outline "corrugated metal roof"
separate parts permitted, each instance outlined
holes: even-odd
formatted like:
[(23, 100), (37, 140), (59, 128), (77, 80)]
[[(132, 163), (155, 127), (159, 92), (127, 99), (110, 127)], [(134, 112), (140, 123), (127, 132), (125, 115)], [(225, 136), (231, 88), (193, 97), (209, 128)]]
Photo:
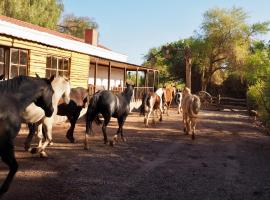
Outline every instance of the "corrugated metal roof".
[(95, 46), (87, 44), (82, 39), (66, 34), (55, 31), (26, 22), (0, 15), (0, 34), (4, 34), (40, 43), (69, 50), (96, 56), (112, 60), (123, 62), (127, 62), (127, 57), (126, 55), (114, 52), (101, 45)]

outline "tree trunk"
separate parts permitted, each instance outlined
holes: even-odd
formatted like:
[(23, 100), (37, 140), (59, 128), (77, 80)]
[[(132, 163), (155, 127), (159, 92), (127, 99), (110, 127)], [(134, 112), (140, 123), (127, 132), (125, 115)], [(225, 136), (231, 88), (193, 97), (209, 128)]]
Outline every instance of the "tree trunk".
[(185, 56), (186, 72), (186, 87), (187, 87), (191, 89), (191, 52), (190, 47), (186, 46), (185, 49)]

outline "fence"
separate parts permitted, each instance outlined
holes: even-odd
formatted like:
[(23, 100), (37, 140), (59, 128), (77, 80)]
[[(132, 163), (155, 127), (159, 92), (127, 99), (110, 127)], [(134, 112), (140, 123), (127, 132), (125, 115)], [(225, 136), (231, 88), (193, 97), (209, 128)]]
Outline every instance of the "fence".
[[(135, 101), (140, 101), (142, 98), (144, 93), (148, 92), (152, 92), (154, 91), (154, 87), (134, 87), (134, 91), (132, 99), (133, 103)], [(89, 95), (91, 96), (93, 95), (95, 91), (104, 90), (105, 90), (104, 86), (96, 86), (96, 89), (95, 86), (91, 85), (88, 86)], [(119, 87), (114, 87), (109, 91), (111, 91), (115, 94), (120, 93), (126, 88), (124, 87), (125, 88)]]
[(247, 104), (246, 99), (242, 99), (227, 97), (223, 97), (219, 96), (217, 97), (213, 97), (213, 101), (212, 104), (213, 104), (219, 109), (223, 109), (227, 108), (232, 109), (234, 108), (245, 109), (247, 108)]

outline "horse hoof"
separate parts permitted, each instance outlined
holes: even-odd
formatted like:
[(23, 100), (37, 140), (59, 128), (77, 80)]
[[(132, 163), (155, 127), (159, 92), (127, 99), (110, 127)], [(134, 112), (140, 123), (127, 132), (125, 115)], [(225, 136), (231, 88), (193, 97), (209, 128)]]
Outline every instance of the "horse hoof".
[(36, 148), (32, 148), (30, 152), (33, 154), (35, 154), (39, 152), (40, 150), (41, 149), (34, 147)]
[(53, 146), (54, 144), (55, 143), (51, 142), (47, 145), (49, 146)]
[(45, 151), (41, 151), (43, 152), (40, 152), (40, 158), (48, 158), (48, 156), (46, 152)]
[(114, 146), (114, 142), (112, 141), (110, 141), (109, 144), (112, 148)]
[(25, 145), (24, 147), (25, 151), (26, 151), (30, 152), (31, 150), (31, 149), (30, 145)]
[(192, 140), (195, 140), (195, 136), (193, 134), (192, 136)]
[(75, 140), (72, 136), (66, 135), (66, 137), (69, 141), (71, 143), (75, 143)]
[(123, 137), (122, 140), (123, 142), (127, 142), (127, 139)]
[(84, 145), (84, 150), (89, 150), (89, 147), (85, 146)]

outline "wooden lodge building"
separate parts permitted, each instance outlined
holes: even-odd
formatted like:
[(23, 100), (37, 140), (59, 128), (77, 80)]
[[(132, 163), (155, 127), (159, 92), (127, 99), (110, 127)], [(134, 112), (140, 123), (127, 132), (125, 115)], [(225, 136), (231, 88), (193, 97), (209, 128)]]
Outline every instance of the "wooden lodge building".
[(140, 99), (141, 92), (149, 89), (153, 90), (155, 84), (158, 84), (158, 71), (156, 70), (129, 63), (126, 55), (115, 52), (99, 44), (98, 43), (98, 34), (96, 30), (90, 29), (85, 30), (85, 40), (25, 22), (4, 16), (0, 16), (0, 74), (5, 74), (5, 79), (9, 79), (19, 75), (35, 76), (36, 73), (43, 77), (49, 77), (53, 74), (58, 75), (64, 75), (70, 78), (72, 87), (81, 87), (88, 88), (91, 94), (100, 89), (106, 89), (118, 91), (122, 91), (127, 79), (132, 79), (136, 86), (134, 100)]

